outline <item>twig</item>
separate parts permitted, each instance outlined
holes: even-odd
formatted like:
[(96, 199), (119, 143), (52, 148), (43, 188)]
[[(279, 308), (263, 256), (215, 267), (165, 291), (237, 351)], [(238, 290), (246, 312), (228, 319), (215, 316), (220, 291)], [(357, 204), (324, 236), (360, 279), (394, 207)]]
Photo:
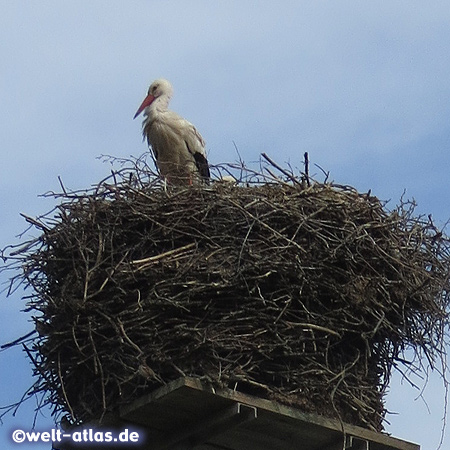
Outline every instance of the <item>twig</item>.
[(9, 348), (20, 343), (21, 343), (34, 334), (38, 332), (36, 330), (32, 330), (32, 331), (8, 343), (1, 345), (0, 349), (4, 349)]
[(301, 182), (297, 181), (299, 180), (291, 174), (286, 171), (277, 164), (270, 158), (268, 156), (266, 153), (262, 153), (263, 158), (267, 160), (270, 164), (282, 173), (295, 184), (300, 185), (301, 187)]
[(305, 152), (304, 154), (304, 158), (305, 176), (306, 182), (308, 187), (312, 186), (311, 185), (309, 175), (309, 161), (308, 152)]
[(44, 232), (48, 232), (49, 230), (49, 228), (42, 223), (35, 219), (23, 213), (20, 213), (21, 216), (29, 223), (37, 228), (38, 228), (44, 231)]

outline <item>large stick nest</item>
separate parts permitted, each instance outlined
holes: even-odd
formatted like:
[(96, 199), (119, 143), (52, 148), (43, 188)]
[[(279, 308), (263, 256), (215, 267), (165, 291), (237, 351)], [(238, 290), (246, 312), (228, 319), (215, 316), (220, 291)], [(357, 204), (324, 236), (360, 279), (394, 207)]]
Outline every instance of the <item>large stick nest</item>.
[(219, 386), (230, 387), (380, 431), (385, 413), (383, 397), (393, 366), (410, 365), (404, 358), (404, 351), (412, 348), (413, 360), (433, 365), (442, 352), (449, 302), (450, 243), (427, 217), (415, 217), (409, 202), (390, 212), (376, 197), (346, 187), (323, 183), (307, 184), (291, 175), (278, 180), (267, 172), (259, 173), (240, 167), (240, 184), (217, 182), (208, 187), (165, 188), (139, 159), (89, 191), (53, 194), (61, 200), (55, 213), (33, 223), (43, 231), (40, 237), (8, 255), (24, 268), (18, 279), (31, 287), (28, 303), (40, 334), (26, 348), (35, 365), (36, 383), (32, 392), (45, 392), (56, 413), (69, 413), (72, 420), (81, 422), (99, 418), (146, 392), (181, 376), (195, 376)]

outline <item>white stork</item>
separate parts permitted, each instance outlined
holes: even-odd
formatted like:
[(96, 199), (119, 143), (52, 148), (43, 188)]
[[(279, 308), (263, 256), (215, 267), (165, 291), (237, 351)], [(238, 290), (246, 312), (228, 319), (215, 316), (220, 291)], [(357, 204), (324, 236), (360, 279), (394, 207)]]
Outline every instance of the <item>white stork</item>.
[(143, 110), (146, 117), (143, 122), (143, 134), (152, 150), (160, 173), (166, 179), (168, 183), (181, 185), (201, 181), (209, 182), (210, 173), (205, 150), (205, 142), (194, 126), (175, 112), (168, 110), (168, 105), (173, 93), (171, 83), (164, 79), (158, 79), (149, 86), (148, 94), (138, 109), (134, 117), (135, 119)]

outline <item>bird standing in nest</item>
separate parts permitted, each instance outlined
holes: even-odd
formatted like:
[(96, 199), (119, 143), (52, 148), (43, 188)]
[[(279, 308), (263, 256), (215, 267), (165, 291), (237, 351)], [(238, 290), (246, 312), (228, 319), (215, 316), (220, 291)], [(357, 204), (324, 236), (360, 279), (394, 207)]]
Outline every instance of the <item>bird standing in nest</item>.
[(158, 79), (149, 86), (148, 94), (138, 109), (134, 117), (135, 119), (143, 110), (146, 117), (143, 122), (143, 134), (153, 152), (159, 172), (166, 179), (169, 184), (182, 185), (190, 185), (202, 182), (209, 182), (210, 174), (205, 149), (205, 143), (202, 137), (192, 124), (174, 112), (167, 109), (169, 102), (173, 94), (173, 90), (170, 82), (164, 79)]

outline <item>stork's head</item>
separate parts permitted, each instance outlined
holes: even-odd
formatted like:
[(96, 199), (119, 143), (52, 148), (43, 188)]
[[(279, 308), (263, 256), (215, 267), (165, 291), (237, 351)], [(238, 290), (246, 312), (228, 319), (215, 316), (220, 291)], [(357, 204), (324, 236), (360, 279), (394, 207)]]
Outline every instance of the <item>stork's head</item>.
[(168, 80), (162, 78), (154, 81), (150, 86), (148, 90), (148, 94), (138, 109), (134, 117), (135, 118), (143, 111), (147, 108), (158, 98), (164, 98), (166, 107), (168, 103), (173, 94), (173, 90), (172, 86)]

